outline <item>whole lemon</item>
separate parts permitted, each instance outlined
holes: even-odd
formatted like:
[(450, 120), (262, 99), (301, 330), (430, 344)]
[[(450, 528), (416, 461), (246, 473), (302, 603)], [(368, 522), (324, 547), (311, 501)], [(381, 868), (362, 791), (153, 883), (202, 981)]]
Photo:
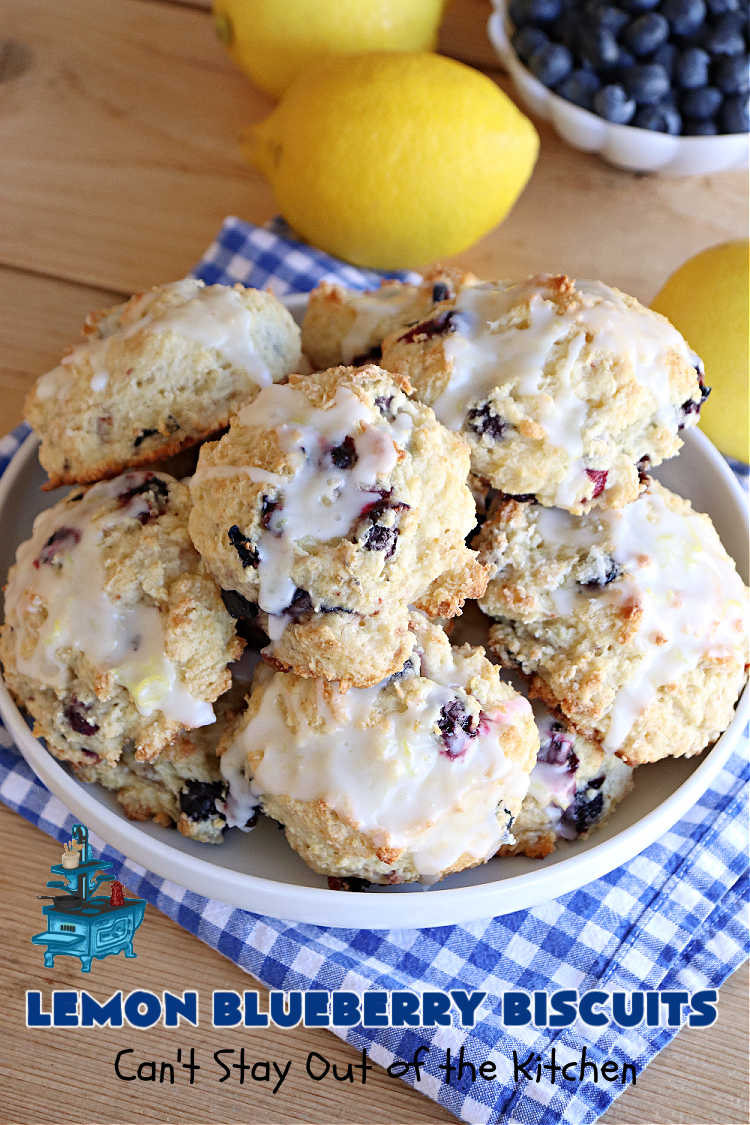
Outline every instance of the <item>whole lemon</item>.
[(439, 55), (424, 53), (376, 53), (331, 59), (310, 65), (294, 82), (270, 116), (250, 131), (247, 153), (270, 180), (283, 216), (304, 239), (355, 264), (378, 269), (395, 269), (416, 266), (463, 251), (505, 217), (528, 180), (538, 152), (538, 137), (532, 124), (490, 79), (469, 67)]
[(278, 97), (306, 65), (320, 56), (384, 50), (403, 51), (432, 50), (435, 46), (445, 0), (212, 0), (217, 33), (236, 63), (266, 92)]
[(652, 307), (669, 318), (682, 333), (703, 360), (706, 368), (706, 381), (713, 391), (701, 410), (701, 427), (722, 452), (743, 462), (750, 461), (750, 402), (748, 391), (750, 376), (750, 308), (748, 263), (750, 243), (744, 240), (724, 243), (705, 250), (688, 260), (672, 274), (652, 303)]

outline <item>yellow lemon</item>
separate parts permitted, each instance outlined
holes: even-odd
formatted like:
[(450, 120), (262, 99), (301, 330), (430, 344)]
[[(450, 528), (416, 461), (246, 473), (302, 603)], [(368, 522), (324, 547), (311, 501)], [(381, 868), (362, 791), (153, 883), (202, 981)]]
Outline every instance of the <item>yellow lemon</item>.
[(379, 269), (414, 267), (463, 251), (505, 217), (528, 180), (538, 152), (538, 137), (532, 124), (488, 77), (458, 62), (430, 53), (376, 53), (324, 60), (305, 70), (294, 82), (270, 116), (250, 131), (247, 153), (270, 180), (283, 216), (305, 240), (356, 264)]
[(682, 333), (703, 360), (706, 368), (706, 381), (713, 391), (701, 410), (701, 427), (723, 453), (745, 462), (750, 461), (749, 336), (750, 312), (748, 260), (750, 244), (745, 240), (720, 244), (695, 255), (673, 273), (652, 303), (652, 307), (669, 318)]
[(435, 46), (445, 0), (212, 0), (216, 32), (235, 61), (259, 87), (278, 98), (305, 66), (320, 56), (384, 50), (401, 51), (432, 50)]

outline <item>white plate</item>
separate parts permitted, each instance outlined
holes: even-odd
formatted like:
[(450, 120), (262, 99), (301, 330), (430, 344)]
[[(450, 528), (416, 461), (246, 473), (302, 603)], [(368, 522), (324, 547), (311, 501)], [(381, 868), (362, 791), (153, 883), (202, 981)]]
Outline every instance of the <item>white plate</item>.
[[(666, 761), (637, 770), (634, 791), (590, 841), (562, 843), (555, 854), (540, 862), (517, 857), (495, 861), (451, 877), (429, 891), (413, 886), (344, 893), (327, 890), (325, 879), (311, 871), (289, 848), (279, 830), (268, 820), (248, 835), (232, 829), (220, 847), (201, 846), (173, 830), (127, 820), (113, 796), (99, 786), (82, 785), (57, 762), (31, 734), (25, 722), (0, 681), (0, 714), (32, 770), (67, 807), (108, 843), (142, 866), (199, 894), (262, 914), (318, 925), (380, 929), (444, 925), (503, 914), (536, 905), (578, 888), (632, 858), (672, 826), (702, 795), (729, 756), (747, 722), (750, 711), (750, 693), (746, 688), (731, 726), (704, 759)], [(691, 499), (697, 508), (710, 513), (724, 542), (747, 581), (747, 525), (744, 495), (721, 456), (701, 432), (690, 430), (680, 456), (657, 473), (665, 484)], [(0, 481), (0, 576), (5, 576), (18, 544), (29, 536), (35, 515), (58, 497), (39, 491), (45, 477), (36, 460), (36, 438), (29, 437)], [(299, 319), (306, 299), (297, 297), (284, 300)]]
[(570, 145), (583, 151), (596, 153), (609, 163), (629, 171), (658, 172), (676, 175), (705, 174), (748, 166), (748, 134), (733, 134), (714, 136), (676, 136), (631, 126), (613, 124), (593, 113), (559, 96), (533, 76), (518, 58), (509, 39), (512, 26), (507, 15), (505, 0), (493, 0), (495, 10), (489, 19), (487, 28), (489, 39), (511, 77), (520, 98), (531, 112), (551, 122), (558, 134)]

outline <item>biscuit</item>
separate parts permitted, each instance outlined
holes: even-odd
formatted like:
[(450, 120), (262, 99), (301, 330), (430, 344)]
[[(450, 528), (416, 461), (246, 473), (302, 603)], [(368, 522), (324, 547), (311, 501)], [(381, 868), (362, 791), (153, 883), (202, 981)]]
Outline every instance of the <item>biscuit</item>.
[(136, 760), (152, 760), (180, 731), (213, 723), (212, 702), (230, 686), (229, 664), (243, 649), (216, 587), (192, 545), (187, 530), (189, 495), (187, 487), (164, 474), (138, 470), (85, 489), (80, 487), (37, 517), (31, 538), (19, 546), (5, 592), (5, 622), (0, 633), (0, 654), (7, 684), (21, 706), (34, 718), (35, 731), (55, 754), (69, 760), (73, 749), (92, 761), (117, 762), (124, 748), (132, 743)]
[(638, 497), (644, 472), (677, 453), (681, 445), (679, 431), (698, 422), (700, 406), (707, 394), (700, 361), (668, 321), (629, 296), (599, 282), (576, 282), (565, 276), (540, 275), (519, 283), (493, 282), (459, 286), (455, 295), (438, 304), (420, 324), (394, 331), (382, 344), (382, 366), (408, 377), (418, 398), (433, 407), (439, 422), (465, 435), (471, 447), (472, 472), (487, 485), (512, 496), (533, 496), (541, 503), (581, 514), (593, 506), (620, 507)]
[(221, 768), (231, 791), (254, 793), (266, 813), (283, 824), (289, 845), (316, 871), (337, 878), (357, 877), (385, 885), (420, 880), (432, 883), (450, 873), (481, 864), (512, 838), (508, 829), (525, 795), (539, 743), (530, 705), (505, 682), (480, 649), (465, 646), (453, 650), (444, 632), (417, 614), (412, 623), (416, 647), (401, 673), (374, 687), (341, 692), (333, 685), (259, 667), (245, 714), (220, 743)]
[(39, 379), (26, 400), (25, 416), (41, 438), (39, 457), (49, 476), (48, 487), (110, 478), (125, 469), (158, 462), (225, 428), (232, 413), (264, 387), (297, 369), (300, 357), (300, 331), (286, 308), (272, 294), (239, 286), (206, 285), (189, 278), (136, 295), (122, 305), (90, 315), (84, 327), (85, 341), (72, 349), (57, 367)]
[(708, 516), (695, 512), (689, 503), (652, 480), (646, 493), (622, 510), (599, 510), (580, 518), (530, 502), (499, 501), (478, 536), (480, 557), (494, 572), (479, 606), (497, 622), (490, 631), (489, 647), (503, 660), (534, 676), (532, 690), (550, 705), (559, 708), (575, 728), (634, 765), (667, 757), (697, 755), (727, 727), (745, 678), (747, 659), (747, 593)]
[(287, 385), (268, 387), (233, 419), (229, 432), (218, 442), (203, 445), (191, 487), (194, 505), (188, 526), (194, 543), (238, 618), (256, 616), (272, 641), (266, 654), (283, 669), (363, 686), (375, 683), (404, 663), (400, 652), (408, 626), (406, 606), (415, 603), (436, 616), (456, 615), (466, 597), (478, 597), (486, 585), (487, 572), (464, 542), (475, 523), (475, 505), (467, 483), (469, 456), (465, 440), (438, 424), (429, 408), (408, 398), (402, 385), (381, 368), (370, 365), (358, 369), (342, 367), (304, 377), (292, 375)]

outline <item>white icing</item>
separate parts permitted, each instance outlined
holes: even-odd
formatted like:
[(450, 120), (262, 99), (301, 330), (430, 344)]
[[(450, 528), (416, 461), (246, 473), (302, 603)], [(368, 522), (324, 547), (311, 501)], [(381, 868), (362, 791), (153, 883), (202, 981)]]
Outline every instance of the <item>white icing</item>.
[[(698, 362), (677, 330), (648, 311), (628, 307), (618, 293), (600, 282), (579, 281), (575, 284), (584, 301), (583, 310), (559, 312), (534, 279), (517, 284), (489, 283), (462, 288), (455, 301), (458, 329), (445, 339), (445, 355), (452, 367), (449, 384), (432, 406), (439, 420), (451, 429), (463, 428), (470, 405), (484, 401), (495, 388), (504, 388), (545, 430), (550, 443), (565, 452), (568, 469), (554, 500), (562, 507), (591, 492), (591, 481), (585, 474), (582, 436), (590, 405), (573, 387), (573, 375), (588, 334), (594, 337), (595, 347), (628, 358), (640, 384), (650, 393), (658, 422), (678, 428), (677, 406), (672, 403), (666, 360), (667, 352), (676, 351), (688, 365)], [(521, 302), (530, 298), (528, 327), (501, 327), (499, 321)], [(558, 359), (554, 387), (546, 390), (544, 370), (555, 350), (570, 333), (566, 353)], [(695, 424), (699, 416), (695, 413), (678, 419), (687, 426)]]
[[(208, 477), (242, 475), (255, 482), (269, 485), (276, 505), (258, 542), (259, 607), (266, 613), (280, 615), (290, 605), (296, 588), (290, 574), (301, 540), (312, 537), (321, 542), (347, 534), (367, 506), (382, 499), (376, 484), (389, 476), (398, 459), (398, 447), (407, 445), (413, 422), (405, 411), (398, 414), (394, 423), (388, 423), (379, 412), (358, 398), (348, 387), (340, 386), (329, 409), (316, 409), (301, 391), (279, 384), (264, 388), (256, 399), (239, 412), (235, 425), (275, 430), (283, 450), (290, 456), (291, 473), (277, 474), (252, 466), (198, 466), (193, 486)], [(356, 456), (349, 468), (337, 468), (329, 451), (341, 445), (346, 437), (352, 437)], [(269, 626), (275, 631), (283, 631), (285, 620)]]
[(582, 521), (548, 508), (538, 511), (538, 525), (543, 541), (558, 545), (611, 544), (611, 555), (623, 571), (618, 579), (596, 593), (584, 591), (571, 582), (552, 594), (560, 615), (572, 614), (582, 599), (593, 597), (609, 600), (619, 608), (636, 604), (640, 609), (635, 641), (640, 656), (628, 683), (618, 692), (608, 717), (604, 749), (614, 751), (622, 745), (636, 719), (650, 705), (659, 687), (675, 682), (695, 668), (703, 657), (719, 659), (728, 656), (742, 644), (747, 616), (747, 593), (740, 578), (724, 552), (717, 535), (695, 516), (672, 511), (656, 487), (620, 511), (601, 511), (595, 520)]
[[(66, 650), (78, 651), (99, 669), (113, 674), (115, 682), (126, 688), (140, 714), (147, 717), (160, 710), (167, 718), (192, 728), (215, 721), (211, 705), (192, 696), (182, 682), (177, 668), (164, 652), (164, 633), (158, 607), (111, 598), (105, 590), (106, 575), (102, 551), (109, 530), (149, 509), (143, 495), (136, 495), (125, 506), (106, 511), (108, 504), (127, 487), (126, 480), (137, 479), (141, 474), (128, 474), (124, 477), (92, 486), (81, 500), (61, 512), (54, 508), (42, 512), (35, 521), (32, 537), (18, 548), (15, 569), (6, 588), (6, 616), (20, 622), (41, 603), (48, 609), (33, 651), (25, 651), (22, 628), (15, 628), (16, 659), (19, 672), (49, 687), (65, 690), (71, 675), (61, 654)], [(69, 543), (63, 543), (50, 562), (35, 564), (52, 534), (64, 528), (74, 532)]]
[[(107, 386), (109, 375), (107, 355), (111, 340), (124, 340), (145, 329), (155, 332), (171, 331), (206, 348), (215, 350), (234, 366), (241, 369), (260, 387), (272, 382), (271, 372), (261, 358), (254, 343), (255, 315), (243, 304), (241, 292), (227, 286), (206, 286), (198, 280), (187, 278), (171, 285), (140, 295), (118, 309), (119, 318), (113, 314), (98, 323), (96, 331), (64, 357), (60, 364), (37, 380), (36, 395), (43, 400), (62, 392), (68, 379), (70, 366), (88, 360), (93, 372), (90, 384), (93, 391), (100, 392)], [(158, 314), (151, 311), (155, 302), (166, 291), (176, 293), (181, 302)]]
[[(422, 877), (429, 881), (454, 864), (465, 853), (483, 862), (511, 837), (496, 815), (500, 800), (518, 807), (528, 785), (528, 774), (502, 753), (501, 731), (519, 721), (530, 709), (526, 700), (516, 696), (482, 719), (478, 735), (467, 741), (464, 753), (452, 759), (446, 755), (437, 724), (441, 707), (459, 697), (471, 711), (471, 701), (462, 687), (421, 679), (419, 693), (409, 692), (410, 708), (385, 712), (376, 722), (371, 711), (383, 685), (324, 696), (319, 688), (317, 724), (305, 722), (303, 698), (310, 691), (305, 681), (277, 673), (268, 683), (258, 710), (235, 739), (227, 768), (222, 757), (222, 770), (232, 785), (238, 764), (244, 761), (249, 750), (263, 753), (255, 770), (251, 788), (256, 794), (286, 796), (302, 801), (322, 800), (348, 822), (369, 836), (375, 848), (408, 849)], [(286, 724), (285, 714), (293, 717), (294, 731)]]

